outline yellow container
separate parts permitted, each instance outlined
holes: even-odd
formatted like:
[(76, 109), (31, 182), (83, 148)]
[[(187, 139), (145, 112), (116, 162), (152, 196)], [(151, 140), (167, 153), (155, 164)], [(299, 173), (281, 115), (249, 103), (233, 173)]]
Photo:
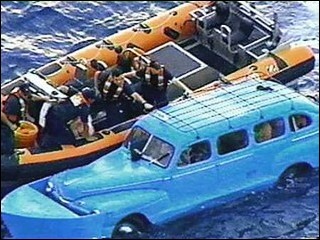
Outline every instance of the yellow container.
[(38, 131), (39, 131), (37, 126), (34, 124), (30, 122), (26, 121), (21, 121), (20, 123), (20, 127), (15, 131), (15, 135), (16, 147), (19, 148), (27, 148), (35, 146), (36, 141), (37, 139)]

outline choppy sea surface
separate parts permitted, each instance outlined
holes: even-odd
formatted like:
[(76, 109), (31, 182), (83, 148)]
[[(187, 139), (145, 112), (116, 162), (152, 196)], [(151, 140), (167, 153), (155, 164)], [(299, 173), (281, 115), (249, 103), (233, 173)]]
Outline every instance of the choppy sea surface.
[[(37, 68), (68, 53), (136, 24), (183, 2), (184, 1), (121, 1), (79, 1), (75, 2), (65, 1), (1, 1), (1, 83), (11, 80), (33, 68)], [(178, 220), (166, 226), (159, 227), (152, 232), (150, 237), (155, 238), (253, 238), (266, 238), (281, 239), (314, 237), (319, 236), (319, 173), (317, 169), (311, 177), (299, 179), (294, 185), (287, 189), (271, 189), (263, 192), (255, 193), (226, 205), (213, 209), (204, 209), (201, 213)], [(319, 91), (319, 2), (303, 1), (290, 2), (268, 1), (257, 2), (257, 7), (267, 11), (276, 11), (279, 15), (280, 28), (283, 32), (282, 42), (293, 41), (311, 46), (317, 59), (316, 68), (310, 73), (299, 79), (299, 87), (304, 90)], [(8, 234), (1, 229), (1, 236)]]

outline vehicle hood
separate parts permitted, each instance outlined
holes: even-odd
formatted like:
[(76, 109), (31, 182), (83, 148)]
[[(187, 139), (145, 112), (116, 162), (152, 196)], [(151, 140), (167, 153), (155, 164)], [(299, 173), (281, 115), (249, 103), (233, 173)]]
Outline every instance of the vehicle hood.
[(70, 202), (83, 198), (93, 196), (100, 195), (112, 192), (117, 192), (126, 190), (139, 188), (142, 184), (155, 181), (161, 181), (164, 171), (162, 168), (149, 163), (143, 160), (132, 162), (126, 148), (121, 148), (105, 156), (89, 165), (82, 167), (66, 171), (58, 174), (49, 179), (49, 181), (52, 186), (53, 193), (58, 197)]

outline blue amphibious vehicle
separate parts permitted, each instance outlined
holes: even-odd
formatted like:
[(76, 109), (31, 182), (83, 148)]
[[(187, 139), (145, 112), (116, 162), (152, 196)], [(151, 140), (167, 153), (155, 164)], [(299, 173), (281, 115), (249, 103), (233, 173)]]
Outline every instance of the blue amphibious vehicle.
[(131, 234), (136, 236), (146, 230), (150, 224), (159, 224), (198, 210), (202, 206), (215, 206), (245, 194), (250, 191), (282, 182), (289, 175), (303, 173), (319, 166), (319, 106), (300, 94), (277, 83), (251, 80), (241, 84), (223, 87), (211, 92), (203, 91), (191, 96), (185, 101), (174, 103), (160, 111), (156, 111), (140, 120), (135, 124), (123, 146), (89, 165), (61, 173), (21, 187), (6, 196), (1, 203), (2, 217), (6, 226), (14, 238), (87, 238), (118, 237), (122, 234)]

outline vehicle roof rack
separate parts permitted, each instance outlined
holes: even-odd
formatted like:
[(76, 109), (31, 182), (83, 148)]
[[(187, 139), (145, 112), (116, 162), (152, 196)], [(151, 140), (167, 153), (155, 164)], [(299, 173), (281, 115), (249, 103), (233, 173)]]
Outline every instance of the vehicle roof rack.
[[(292, 110), (294, 106), (294, 102), (293, 100), (300, 97), (300, 95), (294, 92), (289, 90), (286, 86), (282, 86), (273, 82), (269, 83), (265, 86), (265, 82), (254, 80), (249, 81), (251, 82), (239, 87), (238, 85), (236, 90), (229, 87), (223, 87), (219, 88), (220, 94), (215, 94), (208, 92), (206, 92), (194, 95), (190, 95), (188, 99), (175, 103), (171, 108), (164, 110), (156, 110), (161, 114), (151, 113), (151, 115), (182, 132), (194, 131), (199, 138), (199, 130), (205, 127), (225, 121), (230, 129), (233, 129), (232, 120), (249, 112), (258, 112), (260, 119), (264, 119), (266, 117), (263, 109), (271, 104), (280, 104), (284, 102), (290, 102), (291, 108)], [(226, 106), (226, 101), (233, 105), (235, 100), (237, 103), (235, 107), (228, 107), (226, 111), (222, 111)], [(272, 92), (272, 94), (266, 102), (264, 97)], [(196, 111), (200, 113), (190, 117), (189, 115)], [(244, 91), (247, 87), (252, 87), (252, 91)], [(214, 103), (215, 107), (209, 106)], [(227, 95), (231, 96), (226, 100)], [(181, 109), (182, 105), (187, 105)], [(259, 92), (259, 95), (253, 94)], [(232, 112), (239, 112), (237, 113), (230, 113)], [(222, 90), (225, 93), (221, 93)], [(196, 103), (199, 106), (195, 106)], [(274, 88), (273, 86), (278, 86)], [(247, 97), (251, 95), (252, 97)], [(211, 119), (214, 121), (209, 121)]]

